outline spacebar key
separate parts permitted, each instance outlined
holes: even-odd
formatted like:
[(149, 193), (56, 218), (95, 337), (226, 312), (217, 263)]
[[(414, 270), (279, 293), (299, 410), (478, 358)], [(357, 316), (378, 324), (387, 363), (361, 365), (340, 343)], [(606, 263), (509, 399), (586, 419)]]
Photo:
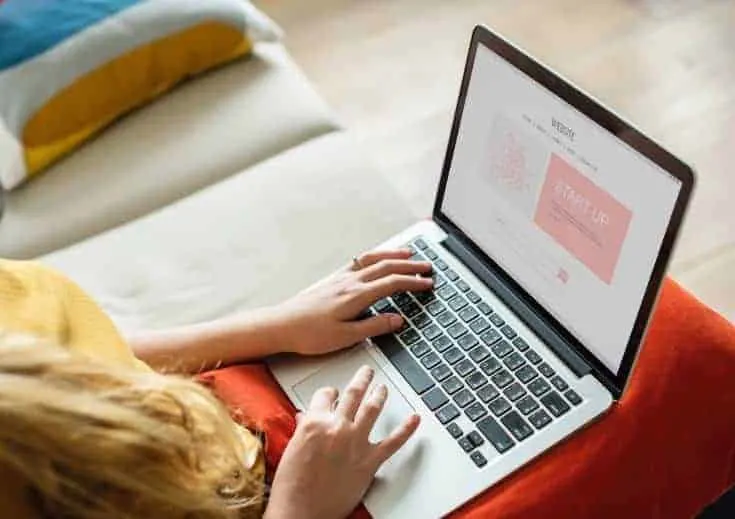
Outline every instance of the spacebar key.
[(414, 359), (409, 352), (398, 341), (393, 334), (373, 338), (373, 341), (394, 366), (406, 380), (416, 393), (421, 394), (432, 388), (436, 384)]

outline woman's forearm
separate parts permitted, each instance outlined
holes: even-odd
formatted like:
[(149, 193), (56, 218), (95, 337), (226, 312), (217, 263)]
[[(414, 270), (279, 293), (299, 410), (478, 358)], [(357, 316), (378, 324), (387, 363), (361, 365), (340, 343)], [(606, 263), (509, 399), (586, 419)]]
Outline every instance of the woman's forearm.
[(181, 373), (195, 373), (229, 364), (267, 357), (280, 351), (277, 335), (281, 326), (277, 321), (277, 314), (273, 309), (265, 308), (225, 319), (159, 331), (136, 334), (127, 338), (136, 356), (157, 371)]

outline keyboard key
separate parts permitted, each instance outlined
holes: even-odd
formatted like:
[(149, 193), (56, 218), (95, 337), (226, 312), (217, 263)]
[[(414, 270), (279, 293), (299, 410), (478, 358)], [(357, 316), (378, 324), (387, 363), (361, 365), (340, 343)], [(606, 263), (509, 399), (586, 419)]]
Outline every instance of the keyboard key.
[(463, 408), (467, 406), (475, 401), (475, 397), (468, 389), (463, 389), (455, 394), (454, 393), (453, 400), (458, 406)]
[(466, 295), (467, 298), (474, 304), (478, 304), (481, 300), (480, 296), (475, 292), (471, 290)]
[(465, 322), (468, 323), (474, 319), (479, 315), (477, 310), (473, 307), (467, 307), (459, 313), (459, 317)]
[(459, 276), (456, 272), (451, 269), (447, 269), (445, 272), (446, 277), (451, 281), (454, 282), (458, 280)]
[(556, 417), (558, 417), (566, 413), (571, 407), (566, 402), (556, 391), (553, 391), (540, 398), (541, 403)]
[(527, 385), (529, 389), (534, 395), (538, 397), (542, 395), (551, 389), (549, 385), (545, 380), (541, 378), (536, 379)]
[(582, 401), (582, 399), (574, 390), (570, 389), (569, 390), (564, 393), (564, 394), (569, 401), (574, 405), (579, 405)]
[(478, 346), (478, 347), (472, 350), (469, 354), (470, 358), (479, 364), (480, 363), (490, 356), (490, 352), (486, 348), (482, 346)]
[(444, 425), (458, 417), (460, 414), (459, 410), (451, 403), (446, 405), (439, 410), (435, 414), (440, 422)]
[(431, 278), (432, 276), (433, 282), (433, 290), (437, 290), (443, 287), (447, 284), (445, 278), (440, 275), (435, 271), (432, 271)]
[(394, 335), (385, 335), (374, 338), (374, 342), (393, 365), (397, 371), (401, 374), (416, 393), (421, 394), (435, 386), (435, 383), (414, 359), (407, 350), (403, 348)]
[(521, 352), (525, 352), (529, 347), (525, 340), (520, 337), (516, 337), (512, 342), (515, 347)]
[(421, 312), (412, 318), (411, 320), (414, 325), (415, 326), (420, 329), (425, 327), (432, 323), (432, 320), (426, 312)]
[(480, 468), (484, 467), (487, 463), (487, 460), (481, 452), (477, 450), (474, 450), (470, 455), (470, 457), (477, 467)]
[(390, 312), (393, 307), (391, 303), (386, 299), (382, 299), (378, 301), (377, 301), (373, 306), (376, 311), (380, 313), (383, 313)]
[(525, 384), (529, 382), (538, 376), (537, 372), (535, 371), (533, 367), (529, 365), (525, 365), (519, 369), (516, 373), (518, 379)]
[(529, 349), (525, 354), (525, 355), (529, 362), (533, 364), (537, 364), (542, 361), (541, 357), (532, 349)]
[(464, 377), (470, 374), (474, 369), (474, 365), (468, 359), (464, 359), (455, 366), (455, 370), (460, 376)]
[(539, 408), (538, 404), (529, 394), (516, 403), (516, 406), (523, 415), (527, 415)]
[(470, 334), (467, 334), (458, 339), (458, 343), (463, 350), (467, 351), (469, 350), (479, 343), (478, 339), (474, 336)]
[(428, 249), (424, 251), (424, 252), (427, 257), (428, 258), (432, 261), (436, 260), (438, 257), (438, 256), (433, 250), (429, 249)]
[(509, 325), (507, 324), (501, 328), (501, 331), (503, 335), (509, 339), (514, 339), (517, 335), (516, 331)]
[(516, 411), (512, 411), (501, 418), (501, 421), (516, 439), (516, 440), (521, 441), (533, 434), (533, 430), (530, 426)]
[(514, 371), (520, 367), (526, 364), (526, 362), (523, 357), (519, 352), (515, 352), (505, 357), (503, 361), (506, 366), (511, 370)]
[(457, 293), (456, 289), (449, 285), (445, 285), (436, 292), (441, 299), (448, 300), (455, 296)]
[(481, 418), (482, 418), (488, 414), (488, 412), (479, 402), (475, 402), (464, 410), (466, 415), (471, 421), (475, 422)]
[(414, 254), (418, 251), (417, 250), (415, 246), (411, 244), (407, 244), (406, 246), (405, 244), (405, 248), (409, 249), (412, 254)]
[(432, 344), (435, 350), (440, 353), (444, 352), (447, 349), (453, 344), (451, 340), (446, 335), (442, 334), (432, 342)]
[(456, 347), (452, 347), (446, 351), (443, 355), (445, 360), (450, 364), (455, 364), (461, 360), (465, 358), (465, 356), (460, 349)]
[(505, 388), (503, 392), (506, 397), (512, 402), (514, 402), (519, 399), (526, 395), (526, 390), (519, 382), (515, 382)]
[(507, 355), (513, 351), (512, 347), (506, 340), (502, 340), (496, 343), (491, 348), (493, 352), (496, 355), (501, 358)]
[(469, 387), (474, 390), (486, 384), (487, 383), (487, 379), (480, 371), (476, 371), (466, 378), (466, 381)]
[(420, 358), (420, 362), (425, 368), (430, 369), (436, 366), (441, 362), (441, 359), (436, 353), (432, 352)]
[(411, 318), (417, 315), (422, 312), (421, 307), (417, 304), (412, 301), (400, 308), (407, 317)]
[(471, 441), (474, 446), (478, 447), (484, 444), (485, 440), (483, 436), (479, 434), (479, 432), (472, 430), (467, 436), (470, 441)]
[(410, 345), (418, 341), (420, 337), (417, 331), (413, 328), (409, 328), (409, 329), (399, 335), (399, 337), (404, 344)]
[(439, 382), (443, 381), (452, 374), (451, 370), (447, 365), (442, 363), (431, 369), (430, 373), (433, 378)]
[(460, 310), (468, 305), (468, 303), (466, 299), (460, 295), (458, 295), (451, 299), (448, 304), (451, 309), (455, 311), (459, 311)]
[(502, 389), (513, 381), (513, 376), (506, 370), (504, 369), (492, 375), (491, 379), (496, 386)]
[(412, 302), (412, 300), (408, 293), (404, 292), (399, 292), (401, 293), (397, 293), (392, 296), (393, 301), (400, 307), (402, 305)]
[(465, 452), (471, 452), (475, 447), (470, 440), (466, 437), (463, 437), (458, 440), (459, 444)]
[(497, 397), (499, 395), (499, 391), (491, 384), (487, 384), (481, 388), (477, 391), (477, 395), (482, 401), (486, 403)]
[(489, 405), (490, 410), (497, 416), (499, 416), (506, 412), (511, 408), (511, 404), (503, 397), (499, 397), (491, 401)]
[(454, 375), (446, 380), (442, 384), (442, 388), (449, 394), (453, 394), (463, 387), (463, 384), (459, 378)]
[(551, 422), (551, 417), (542, 409), (529, 416), (529, 420), (537, 429), (541, 429), (547, 425)]
[(439, 387), (435, 387), (423, 395), (422, 399), (425, 404), (431, 411), (435, 411), (447, 403), (449, 399)]
[(435, 339), (443, 333), (440, 328), (436, 324), (431, 324), (422, 330), (423, 336), (430, 341)]
[(461, 437), (463, 434), (462, 428), (455, 422), (451, 422), (446, 428), (452, 437), (456, 439)]
[(411, 352), (417, 357), (421, 357), (432, 350), (429, 345), (426, 341), (421, 340), (410, 347)]
[(491, 375), (501, 368), (501, 364), (496, 358), (492, 357), (482, 362), (480, 365), (481, 370), (488, 375)]
[(437, 321), (442, 327), (446, 328), (448, 327), (457, 321), (457, 318), (450, 312), (444, 312), (437, 317)]
[(569, 386), (568, 385), (560, 376), (556, 375), (551, 380), (552, 385), (558, 390), (558, 391), (563, 392), (567, 390)]
[(540, 371), (545, 377), (549, 378), (554, 376), (555, 372), (548, 363), (544, 362), (538, 366), (539, 373)]
[[(470, 327), (473, 332), (480, 334), (489, 328), (490, 328), (490, 324), (487, 320), (483, 318), (479, 318), (470, 324)], [(498, 333), (494, 329), (492, 332)]]
[(439, 301), (435, 301), (427, 305), (427, 310), (431, 315), (436, 316), (442, 313), (446, 310), (446, 308), (443, 303)]
[(476, 424), (479, 430), (495, 448), (501, 455), (516, 444), (512, 439), (498, 423), (493, 417), (487, 417)]
[(417, 238), (413, 243), (418, 249), (423, 250), (427, 250), (428, 246), (424, 240), (420, 238)]
[(502, 327), (505, 323), (504, 319), (497, 314), (498, 313), (493, 313), (489, 318), (492, 323), (496, 326), (498, 327)]
[(483, 315), (488, 315), (492, 314), (493, 310), (491, 306), (485, 302), (482, 302), (478, 304), (478, 308)]
[(434, 292), (430, 290), (425, 290), (427, 291), (415, 292), (413, 293), (414, 297), (423, 305), (425, 306), (427, 305), (436, 299)]
[(460, 291), (465, 292), (469, 291), (470, 287), (465, 281), (460, 279), (456, 283), (457, 289), (458, 287)]
[(434, 262), (434, 266), (436, 266), (439, 270), (443, 271), (447, 269), (448, 267), (448, 265), (443, 261), (444, 260), (438, 259)]
[(488, 346), (493, 344), (497, 342), (501, 337), (499, 333), (494, 329), (490, 329), (484, 333), (480, 336), (481, 340)]
[(458, 322), (446, 329), (448, 333), (452, 338), (456, 339), (467, 333), (467, 329), (462, 323)]

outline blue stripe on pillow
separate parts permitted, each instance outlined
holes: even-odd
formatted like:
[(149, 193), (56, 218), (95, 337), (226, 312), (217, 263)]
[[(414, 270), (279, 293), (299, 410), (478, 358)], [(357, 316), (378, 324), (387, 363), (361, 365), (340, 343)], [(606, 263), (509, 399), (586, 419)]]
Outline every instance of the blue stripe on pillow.
[(12, 67), (47, 51), (66, 39), (114, 14), (145, 0), (6, 0), (0, 3), (0, 71)]

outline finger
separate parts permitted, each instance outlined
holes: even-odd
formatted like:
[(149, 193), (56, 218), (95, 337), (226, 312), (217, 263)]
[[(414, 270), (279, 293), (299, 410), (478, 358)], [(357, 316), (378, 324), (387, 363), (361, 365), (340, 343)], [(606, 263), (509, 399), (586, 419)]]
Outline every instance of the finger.
[(360, 430), (367, 436), (373, 428), (379, 416), (383, 409), (388, 396), (388, 392), (386, 386), (382, 384), (377, 384), (372, 390), (362, 403), (355, 418), (355, 423)]
[(336, 408), (336, 413), (349, 421), (353, 421), (363, 399), (373, 378), (374, 371), (367, 366), (362, 366), (355, 374), (350, 382), (343, 391), (342, 396)]
[(338, 396), (338, 392), (337, 389), (330, 387), (324, 387), (317, 390), (312, 397), (309, 409), (311, 411), (330, 412), (334, 405)]
[(378, 300), (396, 293), (408, 291), (415, 292), (428, 290), (433, 287), (433, 279), (429, 278), (398, 274), (392, 274), (364, 284), (364, 288), (358, 300), (359, 305), (364, 308), (370, 306)]
[(431, 271), (432, 267), (431, 263), (423, 261), (414, 261), (391, 259), (383, 259), (372, 265), (361, 270), (358, 276), (362, 281), (369, 282), (386, 276), (392, 274), (402, 274), (406, 275), (417, 274), (423, 274)]
[(399, 426), (387, 437), (375, 446), (375, 462), (378, 467), (395, 454), (407, 442), (417, 429), (420, 423), (420, 415), (413, 414)]
[(405, 260), (412, 256), (412, 252), (408, 249), (394, 249), (396, 250), (372, 251), (361, 254), (357, 258), (359, 264), (359, 268), (357, 268), (353, 261), (348, 266), (347, 270), (359, 270), (370, 266), (382, 260), (394, 259)]
[(349, 323), (349, 330), (351, 334), (350, 340), (355, 343), (359, 342), (369, 337), (375, 337), (397, 331), (404, 325), (404, 319), (398, 314), (388, 313), (386, 314), (379, 314), (375, 316)]

